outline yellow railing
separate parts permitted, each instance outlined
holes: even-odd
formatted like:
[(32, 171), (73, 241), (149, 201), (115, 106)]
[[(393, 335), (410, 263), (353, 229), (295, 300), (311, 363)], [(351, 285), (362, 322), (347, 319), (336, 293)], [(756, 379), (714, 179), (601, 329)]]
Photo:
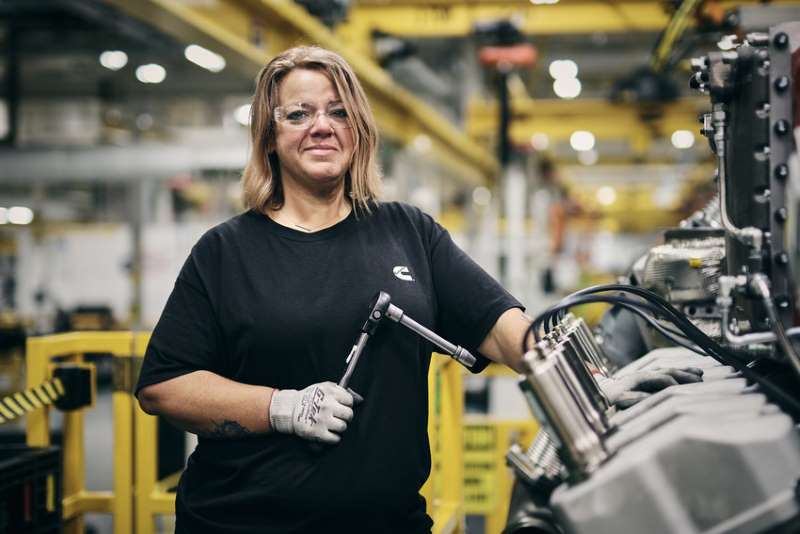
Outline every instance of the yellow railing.
[[(132, 393), (136, 372), (149, 340), (149, 333), (111, 332), (84, 332), (29, 338), (27, 344), (27, 385), (33, 386), (51, 378), (54, 360), (81, 364), (85, 353), (109, 353), (115, 358), (112, 434), (113, 444), (113, 491), (87, 491), (85, 484), (85, 457), (83, 425), (84, 410), (77, 410), (64, 413), (63, 444), (64, 463), (63, 476), (63, 514), (66, 534), (78, 534), (84, 531), (83, 514), (89, 512), (112, 513), (114, 534), (152, 534), (155, 530), (155, 517), (160, 514), (174, 514), (175, 494), (167, 490), (175, 484), (175, 476), (159, 481), (157, 475), (157, 419), (142, 412)], [(434, 520), (433, 533), (438, 534), (461, 534), (465, 533), (463, 495), (463, 437), (462, 433), (463, 401), (462, 375), (460, 367), (449, 359), (437, 357), (432, 360), (429, 377), (430, 403), (429, 431), (432, 455), (432, 473), (422, 490), (428, 504), (428, 512)], [(27, 442), (29, 446), (49, 446), (49, 408), (44, 408), (27, 414)]]
[[(88, 512), (111, 513), (113, 517), (113, 534), (129, 534), (134, 532), (132, 511), (134, 479), (133, 466), (133, 426), (132, 422), (133, 404), (132, 395), (123, 391), (116, 391), (112, 394), (113, 412), (113, 491), (88, 491), (85, 486), (84, 425), (84, 409), (64, 412), (63, 433), (63, 513), (65, 534), (82, 534), (84, 530), (83, 514)], [(33, 338), (28, 338), (26, 354), (27, 387), (32, 387), (51, 378), (54, 358), (71, 363), (82, 363), (85, 353), (109, 353), (115, 358), (128, 358), (131, 353), (133, 335), (128, 332), (97, 332), (93, 333), (72, 333)], [(26, 414), (27, 445), (32, 446), (46, 446), (50, 444), (49, 423), (49, 407)]]

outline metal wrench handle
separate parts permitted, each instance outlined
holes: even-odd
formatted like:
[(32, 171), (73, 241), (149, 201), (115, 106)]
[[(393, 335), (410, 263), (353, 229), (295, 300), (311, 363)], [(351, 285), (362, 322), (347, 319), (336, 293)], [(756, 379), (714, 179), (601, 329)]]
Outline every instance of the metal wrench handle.
[(476, 358), (470, 352), (463, 348), (448, 341), (404, 314), (403, 310), (394, 305), (390, 304), (385, 314), (388, 318), (405, 326), (435, 345), (466, 367), (470, 368), (476, 363)]
[(344, 374), (338, 383), (338, 385), (346, 389), (347, 389), (349, 381), (354, 371), (359, 359), (365, 348), (370, 335), (366, 332), (362, 332), (347, 359), (348, 364)]

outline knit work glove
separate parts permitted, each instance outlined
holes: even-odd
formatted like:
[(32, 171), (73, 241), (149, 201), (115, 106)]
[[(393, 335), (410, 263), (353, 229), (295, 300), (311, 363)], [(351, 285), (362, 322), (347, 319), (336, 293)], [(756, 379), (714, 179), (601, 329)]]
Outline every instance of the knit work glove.
[(617, 378), (606, 378), (602, 377), (597, 381), (600, 387), (607, 397), (610, 403), (621, 409), (627, 408), (639, 402), (654, 393), (673, 385), (690, 383), (702, 381), (703, 369), (688, 367), (683, 369), (668, 368), (639, 371)]
[(338, 443), (341, 439), (338, 434), (347, 429), (347, 424), (353, 417), (353, 395), (343, 388), (332, 382), (324, 382), (311, 385), (302, 390), (278, 390), (272, 396), (269, 412), (271, 426), (276, 432), (295, 434), (307, 440), (326, 443)]

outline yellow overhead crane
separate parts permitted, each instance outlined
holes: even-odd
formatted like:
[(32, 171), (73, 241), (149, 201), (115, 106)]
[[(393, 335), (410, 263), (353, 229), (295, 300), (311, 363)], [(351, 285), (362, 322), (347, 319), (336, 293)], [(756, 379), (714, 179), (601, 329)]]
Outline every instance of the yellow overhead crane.
[[(551, 4), (535, 4), (530, 0), (354, 0), (348, 14), (348, 21), (340, 26), (338, 32), (346, 41), (356, 43), (365, 41), (374, 29), (399, 36), (414, 37), (462, 37), (471, 34), (476, 22), (515, 17), (520, 23), (520, 32), (529, 35), (578, 34), (634, 32), (659, 32), (665, 29), (672, 15), (664, 9), (665, 2), (650, 0), (561, 0)], [(741, 5), (756, 4), (758, 0), (715, 1), (715, 9), (726, 11)], [(771, 5), (796, 5), (796, 0), (772, 0)]]
[(663, 30), (670, 18), (660, 3), (651, 1), (625, 0), (612, 2), (579, 0), (562, 0), (556, 4), (533, 5), (530, 0), (481, 1), (475, 0), (408, 0), (388, 1), (382, 0), (356, 0), (350, 8), (347, 21), (339, 27), (339, 35), (349, 42), (358, 42), (369, 37), (371, 31), (376, 29), (393, 35), (413, 37), (463, 37), (471, 34), (476, 22), (516, 17), (519, 21), (521, 33), (531, 35), (579, 33), (645, 31), (653, 32)]
[(499, 172), (497, 161), (488, 150), (471, 139), (434, 109), (394, 82), (389, 75), (360, 50), (347, 45), (326, 27), (293, 2), (286, 0), (217, 0), (213, 2), (180, 2), (173, 0), (103, 0), (129, 15), (142, 20), (186, 44), (196, 43), (222, 54), (229, 65), (252, 77), (273, 56), (290, 46), (302, 44), (315, 44), (337, 51), (350, 63), (364, 86), (376, 117), (381, 133), (404, 146), (419, 136), (426, 136), (430, 141), (432, 156), (466, 183), (474, 185), (491, 183)]
[[(515, 145), (528, 145), (533, 135), (541, 133), (546, 134), (551, 142), (568, 140), (572, 133), (578, 130), (589, 130), (600, 140), (627, 140), (635, 154), (644, 155), (654, 137), (661, 136), (669, 137), (675, 130), (685, 129), (695, 132), (699, 129), (698, 116), (708, 109), (708, 100), (703, 98), (687, 98), (657, 107), (631, 104), (616, 104), (600, 99), (554, 100), (512, 99), (511, 106), (512, 121), (510, 127), (510, 138)], [(469, 104), (466, 122), (466, 130), (471, 137), (483, 143), (496, 134), (498, 117), (497, 103), (493, 101), (474, 100)]]

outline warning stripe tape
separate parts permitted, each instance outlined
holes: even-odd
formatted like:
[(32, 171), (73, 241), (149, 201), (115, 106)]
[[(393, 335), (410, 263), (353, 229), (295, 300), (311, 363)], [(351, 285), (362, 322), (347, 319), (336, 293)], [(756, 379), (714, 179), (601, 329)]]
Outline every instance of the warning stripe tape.
[(32, 387), (20, 392), (15, 393), (0, 399), (0, 424), (17, 418), (35, 410), (52, 404), (64, 395), (64, 388), (59, 377), (54, 379)]

